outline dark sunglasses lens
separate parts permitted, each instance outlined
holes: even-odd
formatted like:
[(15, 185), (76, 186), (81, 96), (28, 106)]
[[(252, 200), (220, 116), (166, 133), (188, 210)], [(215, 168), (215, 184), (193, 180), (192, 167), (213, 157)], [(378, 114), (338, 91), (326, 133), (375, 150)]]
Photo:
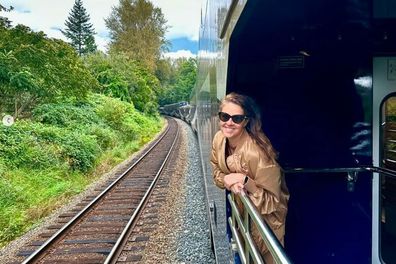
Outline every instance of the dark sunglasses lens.
[(221, 121), (226, 122), (231, 118), (234, 123), (238, 124), (242, 123), (245, 119), (246, 117), (243, 115), (236, 115), (232, 116), (228, 114), (223, 112), (219, 112), (218, 114)]
[(219, 112), (219, 119), (224, 122), (226, 122), (232, 117), (226, 113), (222, 112)]
[(234, 123), (239, 124), (242, 122), (244, 122), (242, 121), (246, 118), (242, 115), (234, 115), (236, 116), (232, 116), (232, 119)]

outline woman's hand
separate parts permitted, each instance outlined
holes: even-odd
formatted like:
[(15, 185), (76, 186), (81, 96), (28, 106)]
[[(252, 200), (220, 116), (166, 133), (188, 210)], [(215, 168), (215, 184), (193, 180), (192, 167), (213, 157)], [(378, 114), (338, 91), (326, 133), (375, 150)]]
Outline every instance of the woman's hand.
[(242, 191), (244, 187), (244, 183), (245, 175), (241, 173), (233, 173), (226, 175), (224, 178), (224, 184), (226, 188), (236, 194), (238, 194)]
[(234, 193), (235, 194), (239, 194), (243, 192), (244, 192), (244, 184), (243, 184), (239, 182), (235, 183), (235, 184), (231, 186), (230, 191)]

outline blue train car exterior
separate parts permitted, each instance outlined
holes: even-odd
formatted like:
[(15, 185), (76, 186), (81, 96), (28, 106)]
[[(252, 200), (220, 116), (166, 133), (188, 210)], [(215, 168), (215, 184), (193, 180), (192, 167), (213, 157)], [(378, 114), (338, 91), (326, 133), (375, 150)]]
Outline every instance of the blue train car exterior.
[(193, 125), (197, 131), (208, 193), (212, 232), (217, 260), (220, 264), (227, 258), (232, 259), (232, 251), (222, 243), (227, 240), (225, 224), (226, 219), (224, 193), (212, 185), (209, 158), (212, 137), (218, 129), (217, 113), (220, 100), (228, 93), (234, 91), (252, 96), (261, 106), (263, 129), (279, 153), (279, 161), (286, 174), (286, 180), (291, 194), (286, 229), (285, 251), (293, 263), (396, 263), (396, 82), (396, 2), (388, 0), (291, 0), (281, 1), (259, 0), (208, 0), (203, 6), (198, 58), (199, 74), (194, 95), (190, 103), (194, 108)]

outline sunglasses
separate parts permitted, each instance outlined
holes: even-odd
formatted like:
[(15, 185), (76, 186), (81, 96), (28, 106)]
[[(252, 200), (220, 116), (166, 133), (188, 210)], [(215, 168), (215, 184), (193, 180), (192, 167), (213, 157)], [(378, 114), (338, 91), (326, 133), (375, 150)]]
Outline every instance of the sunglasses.
[(243, 122), (244, 120), (248, 119), (248, 117), (244, 115), (230, 115), (224, 112), (219, 112), (218, 115), (220, 120), (224, 122), (226, 122), (231, 118), (234, 123), (239, 124)]

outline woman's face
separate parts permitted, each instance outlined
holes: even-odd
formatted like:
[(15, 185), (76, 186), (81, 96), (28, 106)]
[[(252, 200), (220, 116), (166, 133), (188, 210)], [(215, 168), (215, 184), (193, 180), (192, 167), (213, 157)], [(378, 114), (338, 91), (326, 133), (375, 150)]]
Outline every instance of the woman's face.
[[(232, 139), (237, 138), (241, 135), (247, 122), (247, 120), (243, 120), (240, 124), (234, 122), (231, 117), (226, 121), (224, 121), (220, 120), (220, 128), (225, 137), (232, 140)], [(238, 105), (231, 102), (225, 102), (222, 107), (220, 111), (230, 116), (239, 115), (244, 115), (244, 110)]]

